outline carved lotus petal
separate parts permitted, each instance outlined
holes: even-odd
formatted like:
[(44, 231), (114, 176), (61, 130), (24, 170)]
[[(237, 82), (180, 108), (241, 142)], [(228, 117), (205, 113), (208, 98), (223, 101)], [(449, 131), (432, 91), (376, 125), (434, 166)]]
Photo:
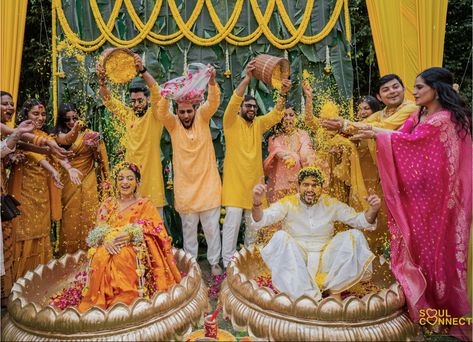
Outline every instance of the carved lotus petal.
[(96, 307), (93, 307), (93, 308), (82, 314), (81, 318), (82, 326), (83, 330), (92, 331), (98, 328), (96, 327), (100, 325), (101, 325), (105, 322), (106, 318), (105, 312), (101, 309)]
[(186, 290), (182, 285), (178, 284), (175, 284), (171, 291), (171, 295), (173, 303), (176, 305), (176, 304), (180, 304), (186, 297)]
[(45, 329), (46, 329), (51, 326), (51, 322), (55, 321), (57, 318), (57, 314), (53, 308), (49, 306), (41, 310), (37, 315), (37, 321), (38, 327)]
[(24, 306), (20, 312), (20, 316), (22, 321), (27, 325), (31, 326), (32, 322), (35, 320), (37, 312), (33, 304), (29, 303), (25, 307)]
[(340, 319), (342, 315), (343, 309), (342, 311), (343, 306), (341, 302), (336, 299), (332, 297), (328, 297), (323, 299), (318, 304), (318, 308), (317, 313), (319, 318), (325, 320), (331, 321)]
[(152, 303), (148, 300), (140, 298), (135, 303), (132, 308), (132, 316), (133, 316), (138, 320), (150, 314), (152, 307)]
[(256, 304), (260, 306), (261, 308), (266, 309), (271, 309), (272, 299), (272, 295), (271, 291), (267, 288), (258, 288), (256, 291), (254, 298)]
[(168, 309), (171, 305), (171, 297), (168, 292), (160, 292), (162, 293), (158, 293), (154, 299), (153, 303), (153, 307), (159, 311), (160, 312), (162, 312)]
[(404, 304), (400, 302), (399, 297), (394, 291), (390, 290), (388, 290), (384, 296), (385, 300), (386, 310), (387, 308), (387, 313), (391, 313), (395, 311), (401, 307)]
[(317, 309), (317, 305), (313, 298), (303, 295), (296, 300), (294, 306), (294, 314), (299, 317), (304, 318), (308, 318), (315, 317)]
[(65, 310), (59, 315), (58, 315), (54, 326), (61, 330), (65, 331), (69, 331), (73, 330), (75, 326), (79, 323), (80, 319), (80, 315), (79, 314), (75, 309), (69, 308)]
[(120, 325), (121, 323), (125, 323), (130, 320), (130, 311), (128, 306), (122, 303), (118, 303), (118, 304), (112, 306), (112, 307), (109, 311), (107, 316), (107, 323), (110, 323), (114, 325)]
[(372, 294), (374, 295), (370, 295), (370, 297), (367, 302), (368, 308), (369, 313), (371, 317), (376, 317), (383, 316), (385, 313), (385, 307), (383, 299), (378, 295), (376, 294)]
[(354, 297), (350, 297), (344, 301), (344, 305), (345, 317), (348, 320), (353, 321), (357, 321), (361, 319), (366, 318), (366, 303), (361, 300), (358, 298)]
[(290, 298), (289, 296), (284, 293), (280, 293), (275, 296), (272, 301), (271, 305), (273, 310), (286, 314), (292, 314), (293, 310), (293, 302)]

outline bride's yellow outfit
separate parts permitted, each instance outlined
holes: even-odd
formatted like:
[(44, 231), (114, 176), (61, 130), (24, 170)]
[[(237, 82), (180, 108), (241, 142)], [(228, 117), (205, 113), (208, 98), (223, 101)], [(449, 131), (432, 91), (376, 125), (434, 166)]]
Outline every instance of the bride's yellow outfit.
[(91, 258), (88, 276), (88, 282), (83, 299), (79, 306), (79, 310), (83, 312), (93, 306), (98, 306), (105, 309), (118, 302), (129, 304), (136, 298), (140, 296), (150, 296), (157, 291), (164, 291), (181, 280), (181, 276), (172, 253), (171, 239), (168, 235), (157, 210), (150, 200), (142, 198), (125, 208), (120, 210), (115, 200), (109, 199), (104, 202), (99, 212), (98, 222), (104, 231), (102, 242), (112, 238), (129, 227), (142, 230), (141, 243), (131, 236), (132, 241), (120, 250), (119, 254), (111, 255), (101, 243), (97, 248), (92, 247), (88, 252)]

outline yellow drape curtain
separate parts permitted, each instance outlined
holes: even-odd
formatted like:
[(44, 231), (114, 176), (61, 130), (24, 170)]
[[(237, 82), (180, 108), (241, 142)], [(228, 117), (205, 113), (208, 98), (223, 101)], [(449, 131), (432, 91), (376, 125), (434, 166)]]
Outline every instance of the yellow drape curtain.
[(381, 75), (392, 73), (398, 74), (404, 82), (406, 89), (406, 96), (412, 99), (412, 90), (416, 75), (427, 68), (434, 66), (442, 66), (448, 0), (366, 0), (376, 54)]
[(8, 92), (12, 94), (14, 102), (17, 102), (18, 89), (20, 76), (21, 65), (25, 25), (28, 0), (0, 0), (0, 14), (1, 28), (0, 37), (1, 41), (0, 80), (0, 89)]

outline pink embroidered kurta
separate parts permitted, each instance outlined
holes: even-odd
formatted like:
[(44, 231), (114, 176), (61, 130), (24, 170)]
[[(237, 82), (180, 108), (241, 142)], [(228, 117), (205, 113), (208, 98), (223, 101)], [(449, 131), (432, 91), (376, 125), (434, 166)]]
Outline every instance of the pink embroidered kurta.
[[(269, 203), (273, 203), (283, 197), (297, 192), (297, 175), (300, 169), (313, 163), (315, 155), (310, 138), (307, 132), (298, 128), (293, 134), (283, 134), (272, 136), (268, 139), (268, 150), (269, 154), (263, 164), (265, 174), (268, 178), (268, 187), (267, 198)], [(286, 162), (277, 155), (280, 152), (289, 154), (290, 162)]]
[(411, 318), (418, 321), (420, 309), (446, 309), (452, 317), (461, 317), (470, 312), (467, 293), (467, 267), (468, 245), (472, 215), (472, 143), (470, 135), (462, 139), (458, 133), (448, 111), (440, 111), (427, 118), (424, 122), (419, 123), (419, 113), (413, 113), (397, 133), (377, 135), (377, 154), (382, 186), (388, 211), (388, 223), (391, 235), (391, 253), (392, 271), (405, 292)]

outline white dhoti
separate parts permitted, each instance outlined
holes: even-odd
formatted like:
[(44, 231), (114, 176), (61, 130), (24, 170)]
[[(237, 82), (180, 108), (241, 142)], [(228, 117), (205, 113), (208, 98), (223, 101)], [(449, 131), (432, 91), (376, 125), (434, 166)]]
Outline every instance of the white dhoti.
[(298, 240), (289, 235), (286, 231), (279, 231), (275, 233), (270, 241), (261, 251), (261, 256), (271, 271), (273, 284), (279, 291), (284, 292), (294, 298), (299, 297), (304, 294), (313, 297), (317, 300), (321, 299), (321, 291), (329, 290), (333, 293), (338, 293), (348, 289), (359, 281), (367, 279), (371, 274), (371, 263), (374, 257), (362, 232), (352, 229), (340, 233), (327, 242), (316, 240)]

